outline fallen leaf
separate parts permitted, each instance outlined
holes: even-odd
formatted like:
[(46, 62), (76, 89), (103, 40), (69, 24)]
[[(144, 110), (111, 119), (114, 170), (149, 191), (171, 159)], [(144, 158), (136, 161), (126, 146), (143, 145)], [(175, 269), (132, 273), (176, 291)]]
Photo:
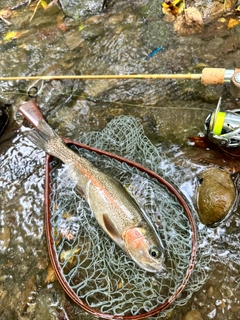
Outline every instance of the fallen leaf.
[(58, 29), (59, 29), (64, 32), (68, 29), (68, 27), (65, 23), (61, 22), (63, 23), (58, 23), (57, 25)]
[(174, 1), (169, 0), (165, 0), (162, 4), (162, 10), (164, 14), (171, 14), (176, 17), (177, 16), (183, 12), (184, 8), (184, 1), (182, 0), (172, 0)]
[(225, 11), (228, 11), (233, 10), (236, 4), (236, 0), (224, 0), (224, 7)]
[(203, 148), (210, 148), (211, 146), (215, 146), (205, 135), (204, 137), (198, 136), (194, 136), (192, 137), (188, 137), (189, 141), (193, 142), (196, 147)]
[(48, 5), (48, 4), (47, 2), (43, 0), (39, 0), (36, 4), (32, 4), (30, 7), (31, 12), (32, 11), (36, 11), (36, 10), (41, 8), (41, 6), (44, 10), (47, 9)]
[(121, 288), (122, 290), (123, 284), (121, 280), (118, 284), (118, 287), (119, 291)]
[(72, 240), (74, 239), (74, 235), (69, 231), (69, 229), (62, 228), (60, 232), (61, 237), (68, 240)]
[(47, 271), (47, 276), (43, 284), (49, 283), (53, 282), (57, 280), (56, 274), (51, 264), (49, 264)]
[(63, 250), (60, 255), (60, 261), (62, 262), (67, 260), (68, 262), (68, 263), (72, 264), (76, 254), (82, 249), (79, 248), (73, 248), (75, 249), (67, 250), (68, 251)]
[(228, 23), (228, 28), (227, 26), (228, 30), (234, 27), (235, 27), (235, 26), (240, 24), (240, 21), (237, 19), (230, 18), (229, 22)]
[(181, 15), (176, 18), (174, 25), (174, 30), (179, 34), (184, 36), (199, 33), (203, 30), (204, 25), (204, 21), (202, 15), (197, 9), (193, 7), (188, 7), (190, 8), (185, 9), (184, 14)]
[(227, 20), (223, 17), (220, 18), (216, 21), (223, 23), (227, 22), (225, 21)]
[(60, 30), (64, 32), (68, 29), (69, 25), (66, 23), (64, 19), (66, 17), (63, 15), (59, 15), (61, 16), (57, 16), (57, 26)]
[(3, 38), (4, 41), (7, 42), (11, 41), (12, 39), (16, 39), (20, 37), (22, 34), (22, 32), (20, 31), (11, 31), (6, 34), (5, 35)]
[(46, 1), (41, 1), (40, 5), (41, 5), (44, 10), (48, 8), (48, 5)]
[(4, 9), (0, 10), (0, 16), (1, 16), (5, 19), (9, 18), (12, 14), (12, 12), (10, 8), (6, 8), (8, 9)]
[(238, 14), (239, 16), (240, 10), (240, 6), (237, 6), (235, 9), (236, 14)]
[(78, 30), (79, 28), (79, 32), (80, 31), (84, 29), (84, 25), (82, 24), (80, 24)]

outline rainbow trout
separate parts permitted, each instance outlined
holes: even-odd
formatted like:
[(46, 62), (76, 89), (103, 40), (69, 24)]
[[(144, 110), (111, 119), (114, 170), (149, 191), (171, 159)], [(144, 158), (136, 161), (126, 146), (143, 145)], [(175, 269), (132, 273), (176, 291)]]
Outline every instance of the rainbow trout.
[(160, 273), (165, 270), (164, 253), (162, 242), (155, 230), (150, 220), (123, 186), (115, 179), (100, 170), (84, 158), (80, 156), (70, 149), (51, 127), (46, 123), (44, 119), (39, 119), (37, 127), (38, 131), (31, 131), (28, 139), (49, 154), (60, 159), (67, 166), (69, 174), (76, 183), (78, 188), (80, 188), (94, 215), (99, 224), (112, 240), (126, 252), (130, 258), (134, 261), (143, 269), (150, 272)]

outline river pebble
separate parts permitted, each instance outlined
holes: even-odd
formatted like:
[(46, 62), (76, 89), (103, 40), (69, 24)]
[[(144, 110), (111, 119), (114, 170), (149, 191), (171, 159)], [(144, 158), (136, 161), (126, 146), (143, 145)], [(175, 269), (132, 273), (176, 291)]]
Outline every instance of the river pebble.
[(212, 225), (220, 221), (228, 214), (232, 207), (234, 202), (236, 193), (234, 184), (228, 171), (216, 167), (212, 167), (205, 170), (198, 176), (199, 182), (199, 186), (197, 192), (197, 209), (200, 221), (204, 224), (208, 225)]
[(202, 316), (201, 315), (200, 311), (196, 310), (192, 310), (190, 311), (185, 315), (183, 319), (186, 320), (203, 320)]

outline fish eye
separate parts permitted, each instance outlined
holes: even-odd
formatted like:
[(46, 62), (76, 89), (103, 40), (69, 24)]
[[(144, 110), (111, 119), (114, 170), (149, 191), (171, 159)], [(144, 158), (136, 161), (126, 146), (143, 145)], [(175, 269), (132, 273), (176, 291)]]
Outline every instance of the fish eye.
[(150, 247), (149, 252), (150, 256), (154, 258), (159, 258), (160, 256), (160, 250), (155, 246), (151, 248)]

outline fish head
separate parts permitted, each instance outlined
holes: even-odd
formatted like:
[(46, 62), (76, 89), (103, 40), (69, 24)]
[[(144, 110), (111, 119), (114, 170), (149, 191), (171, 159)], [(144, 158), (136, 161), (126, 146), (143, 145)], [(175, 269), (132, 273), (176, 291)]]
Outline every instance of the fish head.
[(133, 227), (126, 230), (123, 236), (125, 248), (128, 253), (133, 260), (143, 269), (149, 272), (162, 273), (166, 271), (165, 262), (164, 252), (162, 246), (159, 242), (156, 236), (149, 230), (142, 227)]

